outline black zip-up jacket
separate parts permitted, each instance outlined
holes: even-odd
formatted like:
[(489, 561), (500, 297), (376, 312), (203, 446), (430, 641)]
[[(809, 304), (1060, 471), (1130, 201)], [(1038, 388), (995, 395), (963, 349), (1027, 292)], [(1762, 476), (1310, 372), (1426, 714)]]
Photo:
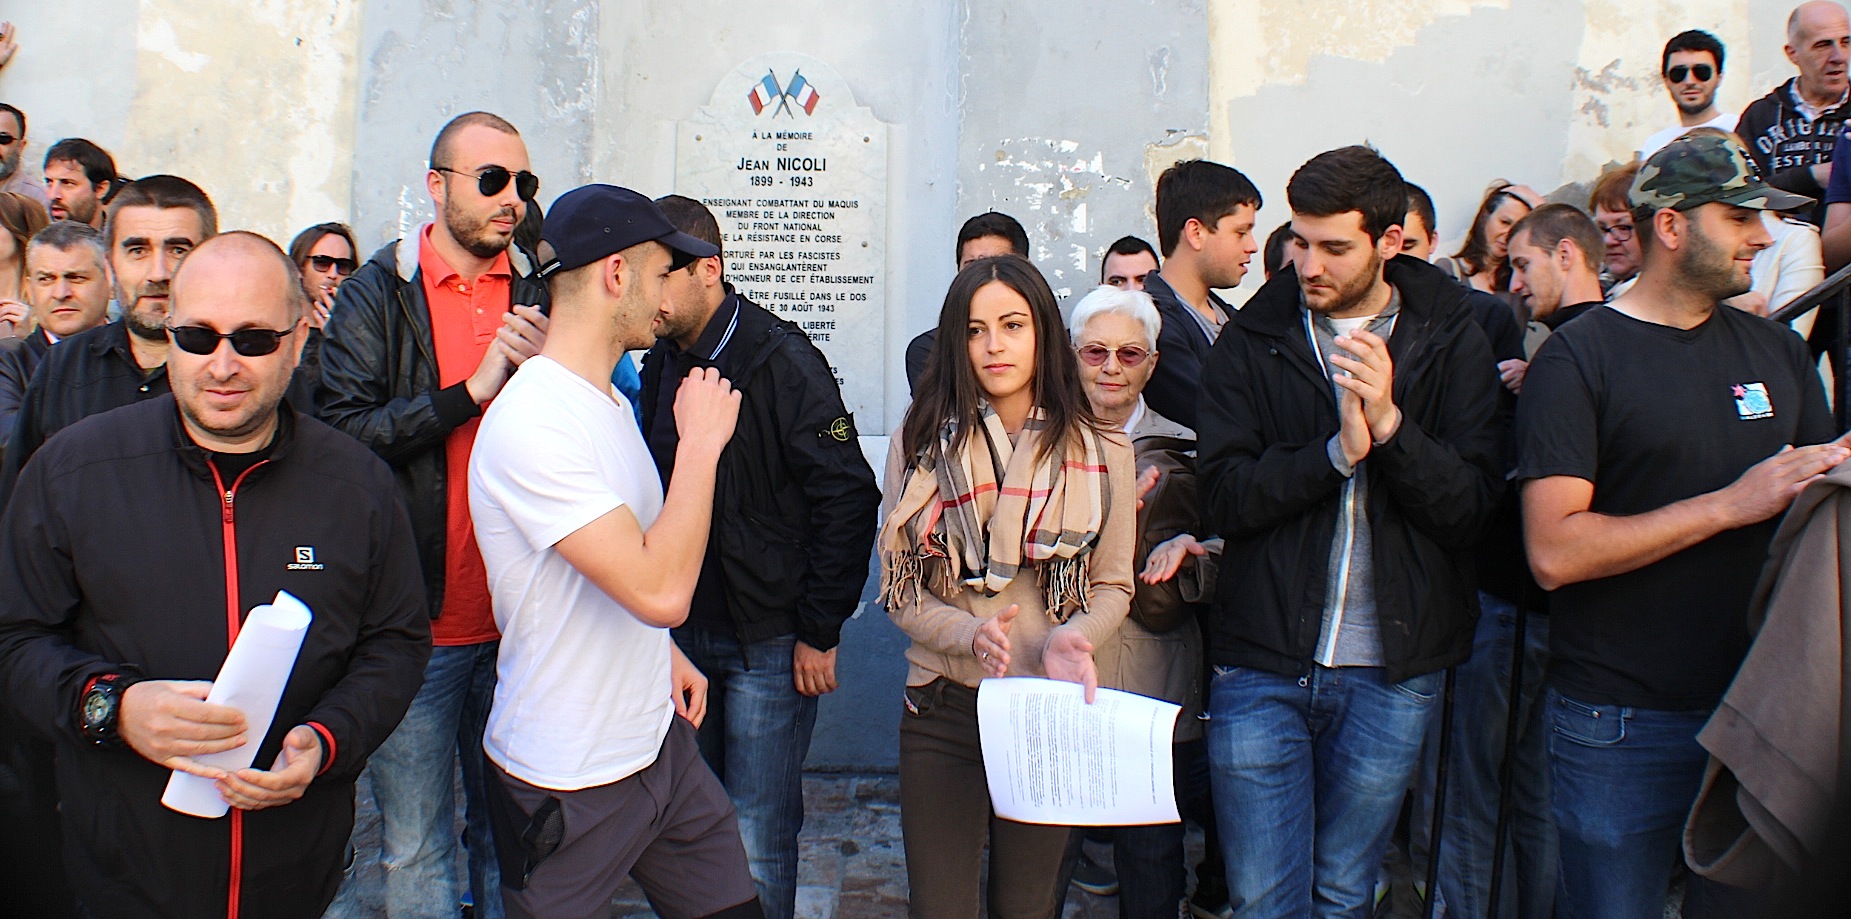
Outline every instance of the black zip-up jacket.
[[(1202, 492), (1207, 526), (1225, 538), (1210, 646), (1211, 663), (1296, 675), (1308, 672), (1315, 656), (1344, 478), (1331, 464), (1326, 445), (1339, 428), (1336, 399), (1307, 338), (1296, 274), (1289, 268), (1268, 282), (1225, 326), (1205, 368), (1199, 435)], [(1465, 303), (1467, 292), (1433, 266), (1400, 255), (1386, 265), (1386, 277), (1402, 295), (1399, 317), (1390, 338), (1394, 399), (1403, 421), (1387, 443), (1373, 448), (1356, 473), (1369, 475), (1367, 515), (1373, 544), (1374, 597), (1387, 679), (1396, 682), (1463, 662), (1469, 656), (1477, 608), (1471, 553), (1504, 488), (1495, 420), (1500, 385), (1489, 346)]]
[[(739, 642), (753, 642), (791, 633), (822, 652), (838, 646), (842, 623), (854, 612), (867, 576), (881, 495), (825, 357), (796, 325), (774, 315), (734, 292), (728, 298), (739, 305), (739, 322), (727, 351), (730, 382), (743, 394), (736, 430), (719, 460), (708, 563), (717, 563), (725, 577), (727, 604)], [(640, 403), (647, 414), (645, 426), (675, 423), (656, 411), (668, 345), (660, 342), (644, 358)], [(714, 366), (690, 353), (694, 365)], [(723, 304), (716, 316), (730, 312)]]
[[(55, 743), (68, 871), (87, 908), (98, 917), (317, 917), (336, 892), (353, 817), (354, 782), (371, 751), (394, 729), (421, 683), (431, 641), (409, 524), (386, 467), (356, 442), (282, 405), (282, 422), (265, 459), (228, 483), (186, 434), (171, 396), (87, 418), (48, 442), (23, 472), (0, 528), (0, 669), (7, 697), (33, 728)], [(159, 803), (170, 772), (126, 748), (99, 748), (81, 736), (79, 706), (84, 685), (96, 675), (121, 671), (152, 679), (213, 680), (248, 609), (271, 599), (285, 589), (309, 605), (314, 617), (272, 725), (256, 756), (259, 769), (275, 763), (285, 734), (299, 724), (314, 726), (331, 756), (301, 799), (287, 805), (210, 820), (180, 814)]]
[[(355, 274), (341, 285), (319, 349), (322, 380), (318, 413), (323, 420), (369, 447), (392, 467), (416, 535), (431, 617), (436, 619), (443, 605), (447, 527), (447, 463), (444, 443), (450, 432), (481, 413), (462, 382), (440, 389), (429, 308), (418, 262), (419, 233), (380, 248)], [(544, 284), (532, 275), (528, 258), (516, 247), (508, 250), (513, 271), (510, 287), (511, 303), (545, 307), (550, 303)]]
[(1808, 121), (1799, 111), (1797, 100), (1797, 77), (1793, 77), (1743, 110), (1736, 129), (1754, 163), (1768, 183), (1789, 192), (1813, 198), (1819, 203), (1804, 218), (1816, 226), (1823, 223), (1825, 189), (1810, 172), (1813, 165), (1830, 162), (1838, 137), (1851, 110), (1851, 105), (1841, 104), (1826, 110), (1815, 120)]
[[(1160, 358), (1143, 394), (1150, 407), (1165, 417), (1193, 429), (1199, 420), (1199, 396), (1202, 386), (1204, 364), (1214, 344), (1202, 330), (1191, 306), (1183, 301), (1160, 275), (1158, 270), (1146, 275), (1144, 291), (1152, 297), (1162, 321), (1157, 347)], [(1231, 317), (1235, 311), (1210, 290), (1209, 299)]]
[(42, 327), (25, 337), (0, 340), (0, 449), (4, 449), (4, 442), (10, 438), (14, 419), (19, 409), (31, 377), (51, 344)]
[(35, 451), (55, 433), (89, 416), (170, 393), (165, 365), (145, 374), (136, 362), (122, 319), (74, 335), (47, 351), (26, 388), (0, 470), (0, 509), (5, 507), (15, 479)]

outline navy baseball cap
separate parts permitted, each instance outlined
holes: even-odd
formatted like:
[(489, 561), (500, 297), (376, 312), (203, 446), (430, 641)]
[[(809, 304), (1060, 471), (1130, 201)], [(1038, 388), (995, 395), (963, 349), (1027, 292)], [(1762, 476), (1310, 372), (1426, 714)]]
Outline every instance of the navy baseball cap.
[(644, 242), (655, 241), (694, 258), (719, 256), (719, 247), (677, 230), (652, 199), (630, 189), (604, 184), (591, 184), (574, 189), (557, 198), (544, 218), (539, 276), (545, 278), (562, 271), (572, 270)]

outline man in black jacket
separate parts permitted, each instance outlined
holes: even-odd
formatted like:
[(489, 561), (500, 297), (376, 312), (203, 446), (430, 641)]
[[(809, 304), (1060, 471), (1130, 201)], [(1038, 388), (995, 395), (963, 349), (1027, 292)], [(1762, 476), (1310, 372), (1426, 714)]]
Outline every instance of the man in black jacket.
[[(176, 280), (169, 332), (179, 347), (169, 359), (174, 393), (79, 422), (45, 445), (26, 468), (0, 528), (0, 667), (8, 697), (36, 731), (55, 741), (68, 865), (84, 912), (99, 919), (148, 916), (315, 917), (334, 894), (352, 821), (353, 782), (371, 750), (387, 735), (416, 691), (428, 649), (428, 629), (409, 526), (385, 466), (350, 439), (280, 405), (303, 338), (306, 302), (287, 256), (262, 237), (238, 232), (203, 245)], [(267, 735), (248, 734), (250, 712), (203, 701), (247, 612), (281, 590), (302, 599), (315, 615)], [(206, 820), (167, 809), (159, 801), (172, 770), (211, 778), (231, 809), (228, 819)], [(229, 772), (192, 759), (245, 746), (254, 745), (253, 767)], [(161, 522), (163, 539), (149, 541), (122, 523), (125, 507)]]
[[(453, 763), (460, 755), (464, 777), (470, 882), (479, 919), (500, 919), (501, 901), (485, 793), (482, 737), (493, 694), (499, 634), (493, 619), (486, 575), (469, 514), (466, 467), (484, 405), (500, 391), (515, 367), (544, 343), (547, 296), (524, 252), (510, 243), (537, 187), (524, 143), (513, 125), (490, 113), (474, 112), (452, 118), (434, 141), (425, 183), (440, 216), (414, 235), (384, 247), (340, 287), (321, 348), (322, 418), (366, 445), (391, 465), (411, 517), (427, 594), (434, 649), (422, 689), (401, 725), (376, 756), (369, 773), (383, 821), (387, 911), (391, 919), (453, 916), (453, 905), (432, 892), (453, 890), (455, 857)], [(360, 916), (365, 897), (354, 882), (345, 883), (330, 916)]]
[(1206, 525), (1226, 538), (1212, 634), (1209, 745), (1215, 802), (1237, 916), (1352, 915), (1367, 909), (1381, 852), (1418, 759), (1422, 735), (1437, 711), (1442, 669), (1467, 659), (1476, 611), (1469, 551), (1495, 504), (1502, 482), (1494, 427), (1498, 382), (1489, 346), (1464, 305), (1465, 291), (1423, 261), (1397, 257), (1408, 197), (1399, 172), (1371, 148), (1357, 146), (1320, 154), (1295, 173), (1286, 189), (1292, 212), (1293, 268), (1276, 275), (1225, 327), (1205, 366), (1199, 434)]
[(1243, 173), (1223, 165), (1199, 159), (1174, 164), (1158, 178), (1155, 210), (1164, 262), (1162, 268), (1145, 277), (1144, 290), (1153, 297), (1163, 321), (1157, 348), (1162, 357), (1145, 391), (1145, 399), (1158, 413), (1188, 427), (1195, 428), (1204, 361), (1233, 310), (1212, 290), (1237, 286), (1245, 276), (1250, 258), (1260, 247), (1253, 234), (1256, 215), (1263, 203), (1259, 191)]
[[(673, 632), (678, 645), (710, 681), (708, 715), (698, 731), (703, 754), (730, 792), (762, 906), (773, 919), (794, 914), (797, 873), (797, 835), (803, 824), (801, 775), (820, 696), (837, 688), (835, 669), (840, 627), (853, 612), (866, 579), (880, 494), (826, 359), (797, 326), (752, 303), (723, 282), (723, 252), (671, 270), (665, 311), (644, 364), (642, 406), (644, 434), (666, 487), (679, 438), (673, 406), (679, 381), (693, 368), (715, 367), (743, 394), (739, 421), (718, 465), (713, 529), (687, 621)], [(698, 201), (672, 194), (656, 202), (679, 231), (718, 247), (722, 245), (716, 218)]]
[(126, 185), (112, 200), (105, 234), (121, 319), (71, 337), (62, 347), (48, 352), (25, 391), (0, 471), (0, 508), (4, 506), (13, 482), (36, 449), (57, 431), (93, 414), (169, 393), (165, 363), (169, 348), (165, 330), (171, 281), (182, 260), (195, 247), (217, 233), (217, 212), (206, 194), (189, 180), (156, 174)]
[[(1759, 171), (1773, 187), (1821, 201), (1830, 177), (1835, 144), (1850, 111), (1851, 83), (1846, 71), (1851, 59), (1851, 20), (1841, 4), (1827, 0), (1812, 0), (1795, 8), (1788, 18), (1785, 53), (1800, 73), (1746, 107), (1735, 128)], [(1823, 204), (1797, 211), (1816, 226), (1824, 223)]]
[(25, 338), (0, 340), (0, 444), (9, 438), (17, 411), (34, 371), (52, 344), (105, 323), (110, 294), (107, 246), (101, 233), (90, 226), (72, 221), (59, 221), (36, 234), (26, 248), (26, 282), (38, 327)]

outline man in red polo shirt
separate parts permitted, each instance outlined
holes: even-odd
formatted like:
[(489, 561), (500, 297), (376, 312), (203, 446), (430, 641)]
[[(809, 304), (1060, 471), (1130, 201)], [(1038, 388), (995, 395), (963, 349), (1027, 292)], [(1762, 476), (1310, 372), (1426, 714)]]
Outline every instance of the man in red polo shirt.
[[(456, 117), (440, 131), (432, 148), (425, 184), (441, 218), (379, 251), (340, 288), (322, 350), (323, 418), (368, 445), (393, 466), (417, 537), (432, 619), (433, 654), (421, 689), (398, 728), (373, 757), (368, 770), (382, 818), (387, 911), (391, 919), (451, 919), (456, 911), (453, 763), (460, 755), (465, 785), (469, 879), (478, 919), (500, 919), (499, 877), (483, 798), (483, 733), (493, 694), (498, 643), (485, 572), (469, 514), (466, 471), (481, 412), (519, 364), (545, 342), (547, 294), (526, 254), (512, 244), (513, 234), (538, 188), (524, 143), (513, 126), (493, 114), (474, 112)], [(364, 900), (350, 873), (328, 916), (359, 916)]]

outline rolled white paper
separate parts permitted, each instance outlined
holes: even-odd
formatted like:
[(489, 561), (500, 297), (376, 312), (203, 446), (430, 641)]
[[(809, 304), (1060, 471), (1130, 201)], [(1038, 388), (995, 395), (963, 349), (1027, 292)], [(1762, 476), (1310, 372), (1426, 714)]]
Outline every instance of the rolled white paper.
[[(246, 618), (206, 699), (208, 703), (233, 707), (242, 711), (247, 721), (246, 742), (234, 749), (192, 758), (199, 763), (231, 772), (250, 767), (269, 729), (313, 616), (307, 606), (286, 591), (280, 591), (271, 604), (254, 606)], [(173, 810), (204, 818), (223, 817), (230, 808), (209, 779), (175, 770), (162, 797), (162, 803)]]

